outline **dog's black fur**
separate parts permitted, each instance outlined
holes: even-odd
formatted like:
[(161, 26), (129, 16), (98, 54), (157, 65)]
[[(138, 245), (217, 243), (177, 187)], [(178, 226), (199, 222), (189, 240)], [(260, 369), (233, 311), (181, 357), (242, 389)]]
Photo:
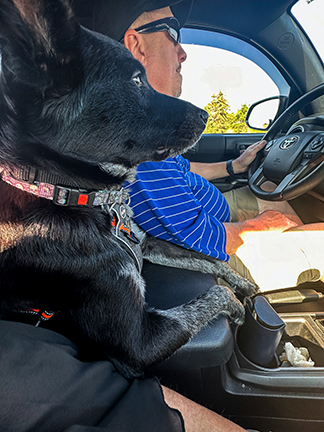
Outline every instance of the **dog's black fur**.
[[(149, 86), (143, 68), (124, 47), (108, 38), (78, 27), (67, 0), (0, 0), (0, 37), (2, 60), (0, 79), (0, 168), (12, 172), (19, 167), (27, 167), (53, 174), (64, 181), (64, 186), (90, 190), (117, 189), (133, 175), (136, 165), (147, 160), (160, 160), (183, 151), (194, 144), (204, 129), (206, 118), (205, 112), (186, 102), (159, 94)], [(10, 320), (14, 313), (34, 308), (57, 311), (68, 314), (83, 336), (97, 344), (123, 375), (129, 378), (141, 375), (142, 371), (170, 355), (219, 313), (227, 313), (236, 323), (241, 323), (244, 315), (243, 307), (228, 287), (216, 286), (190, 303), (167, 311), (154, 310), (147, 307), (144, 298), (144, 283), (133, 261), (112, 233), (112, 216), (107, 208), (62, 207), (0, 181), (0, 317)], [(243, 294), (251, 294), (254, 289), (250, 283), (243, 287)], [(151, 254), (154, 249), (148, 241), (146, 248)]]

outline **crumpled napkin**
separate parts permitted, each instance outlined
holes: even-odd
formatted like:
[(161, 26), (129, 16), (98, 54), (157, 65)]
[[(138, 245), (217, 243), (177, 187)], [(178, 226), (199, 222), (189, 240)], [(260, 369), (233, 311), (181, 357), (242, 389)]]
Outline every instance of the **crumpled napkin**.
[(297, 367), (313, 367), (315, 364), (310, 357), (308, 349), (304, 347), (297, 348), (293, 346), (291, 342), (286, 342), (284, 346), (284, 351), (280, 356), (279, 358), (281, 362), (288, 361), (292, 366)]

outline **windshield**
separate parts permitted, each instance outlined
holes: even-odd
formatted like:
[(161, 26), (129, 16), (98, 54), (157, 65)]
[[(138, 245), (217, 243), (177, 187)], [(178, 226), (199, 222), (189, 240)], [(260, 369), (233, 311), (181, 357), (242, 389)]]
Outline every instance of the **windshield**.
[(292, 12), (295, 17), (303, 28), (312, 42), (319, 54), (324, 63), (324, 40), (323, 36), (324, 20), (324, 0), (300, 0), (292, 7)]

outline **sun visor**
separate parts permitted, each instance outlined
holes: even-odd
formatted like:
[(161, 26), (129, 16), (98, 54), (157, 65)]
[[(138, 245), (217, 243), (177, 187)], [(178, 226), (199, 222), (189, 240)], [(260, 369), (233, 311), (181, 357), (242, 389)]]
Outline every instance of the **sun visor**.
[(172, 1), (162, 0), (140, 0), (136, 1), (122, 0), (117, 1), (115, 0), (75, 0), (70, 2), (80, 24), (92, 30), (106, 35), (118, 41), (122, 39), (125, 32), (129, 27), (143, 12), (158, 9), (169, 6), (171, 7), (172, 12), (179, 21), (182, 28), (189, 17), (192, 8), (193, 0)]

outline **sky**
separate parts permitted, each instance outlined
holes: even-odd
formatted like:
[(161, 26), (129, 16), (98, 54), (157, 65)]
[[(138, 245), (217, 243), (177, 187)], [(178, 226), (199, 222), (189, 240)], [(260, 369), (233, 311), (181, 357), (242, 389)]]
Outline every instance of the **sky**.
[(188, 55), (187, 60), (182, 64), (183, 85), (181, 98), (190, 101), (203, 109), (212, 99), (213, 93), (218, 94), (221, 90), (229, 103), (233, 112), (239, 109), (243, 103), (250, 104), (258, 100), (271, 96), (278, 95), (278, 90), (276, 86), (264, 71), (251, 61), (235, 53), (232, 53), (225, 50), (211, 47), (191, 45), (184, 44), (183, 46)]
[(324, 0), (299, 0), (293, 8), (293, 12), (296, 17), (301, 24), (305, 29), (315, 46), (324, 61), (324, 40), (323, 36), (324, 20)]

